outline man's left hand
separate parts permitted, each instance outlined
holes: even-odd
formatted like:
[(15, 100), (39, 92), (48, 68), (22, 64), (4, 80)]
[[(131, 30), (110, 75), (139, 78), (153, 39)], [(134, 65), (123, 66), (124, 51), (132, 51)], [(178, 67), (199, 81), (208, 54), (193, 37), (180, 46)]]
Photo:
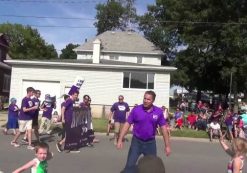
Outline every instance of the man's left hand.
[(166, 156), (169, 156), (171, 154), (171, 150), (170, 146), (166, 146), (165, 148), (165, 152)]

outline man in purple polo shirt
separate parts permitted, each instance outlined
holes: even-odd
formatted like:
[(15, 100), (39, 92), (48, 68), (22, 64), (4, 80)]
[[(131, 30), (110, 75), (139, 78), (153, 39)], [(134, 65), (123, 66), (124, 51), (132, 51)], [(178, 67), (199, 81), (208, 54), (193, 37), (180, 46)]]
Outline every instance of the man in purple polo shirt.
[(111, 120), (113, 115), (114, 125), (114, 133), (115, 131), (114, 139), (114, 143), (116, 146), (120, 131), (121, 130), (123, 126), (126, 121), (126, 117), (128, 112), (130, 111), (129, 106), (125, 101), (124, 103), (124, 97), (123, 95), (119, 95), (118, 99), (119, 101), (113, 104), (111, 108), (111, 113), (109, 117), (109, 123)]
[[(62, 152), (63, 151), (62, 146), (65, 143), (66, 137), (67, 132), (68, 134), (68, 130), (70, 130), (71, 122), (72, 124), (73, 106), (75, 101), (77, 100), (79, 93), (78, 91), (73, 91), (73, 92), (69, 99), (67, 99), (64, 105), (63, 105), (61, 110), (62, 122), (63, 123), (65, 124), (65, 136), (62, 140), (57, 143), (56, 142), (56, 147), (58, 151), (58, 152)], [(79, 149), (78, 151), (74, 151), (76, 152), (80, 152)]]
[(131, 144), (128, 155), (126, 166), (122, 172), (125, 173), (134, 173), (135, 171), (136, 163), (138, 159), (141, 154), (146, 155), (157, 155), (156, 143), (155, 138), (156, 130), (157, 126), (161, 127), (163, 137), (165, 145), (165, 152), (167, 156), (171, 153), (170, 144), (167, 128), (166, 130), (166, 121), (164, 118), (162, 109), (158, 108), (158, 107), (153, 105), (156, 95), (153, 91), (146, 91), (144, 95), (143, 104), (134, 107), (129, 116), (126, 123), (121, 131), (118, 141), (117, 146), (118, 149), (122, 149), (123, 145), (123, 138), (127, 133), (132, 123), (133, 125), (133, 135)]
[(31, 145), (32, 133), (32, 120), (35, 110), (39, 109), (38, 108), (38, 106), (35, 106), (31, 98), (32, 97), (34, 92), (34, 88), (30, 87), (27, 88), (27, 93), (26, 97), (24, 97), (22, 101), (20, 113), (19, 118), (19, 129), (12, 142), (11, 140), (11, 145), (17, 147), (21, 146), (17, 143), (17, 141), (21, 134), (24, 134), (26, 131), (27, 129), (28, 137), (28, 144), (27, 149), (29, 149), (33, 150), (35, 148)]

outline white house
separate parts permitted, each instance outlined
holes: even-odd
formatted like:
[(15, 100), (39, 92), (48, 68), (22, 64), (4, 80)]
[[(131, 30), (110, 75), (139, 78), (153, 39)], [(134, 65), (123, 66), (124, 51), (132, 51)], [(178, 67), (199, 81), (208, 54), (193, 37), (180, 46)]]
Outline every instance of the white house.
[[(100, 116), (105, 112), (106, 106), (112, 105), (117, 99), (120, 94), (125, 95), (125, 101), (132, 105), (142, 103), (143, 95), (146, 90), (154, 90), (157, 95), (155, 104), (160, 106), (163, 105), (169, 106), (170, 71), (171, 72), (177, 69), (174, 67), (169, 67), (161, 66), (161, 56), (164, 54), (159, 50), (150, 42), (140, 35), (132, 32), (112, 32), (108, 31), (92, 39), (73, 50), (77, 53), (77, 60), (51, 60), (47, 61), (39, 60), (7, 60), (6, 62), (12, 66), (12, 72), (10, 93), (10, 97), (16, 97), (20, 104), (21, 99), (25, 96), (25, 89), (30, 86), (42, 91), (41, 100), (44, 100), (44, 95), (48, 93), (57, 96), (57, 98), (68, 92), (76, 77), (81, 76), (86, 80), (80, 90), (80, 100), (84, 94), (91, 95), (92, 103), (95, 116)], [(61, 103), (63, 98), (57, 100), (58, 106)], [(60, 112), (60, 106), (56, 110)]]

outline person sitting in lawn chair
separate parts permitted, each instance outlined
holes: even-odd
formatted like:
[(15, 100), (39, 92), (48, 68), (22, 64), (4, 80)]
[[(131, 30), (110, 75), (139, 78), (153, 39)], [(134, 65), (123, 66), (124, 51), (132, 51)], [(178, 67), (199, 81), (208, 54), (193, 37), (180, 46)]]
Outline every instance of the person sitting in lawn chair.
[(175, 128), (177, 128), (181, 130), (183, 126), (183, 117), (181, 117), (177, 119), (175, 123)]
[(221, 138), (222, 137), (222, 133), (220, 125), (218, 121), (214, 120), (209, 124), (210, 141), (212, 142), (213, 137), (217, 136), (217, 137)]
[(196, 129), (196, 122), (198, 117), (193, 110), (188, 116), (186, 119), (187, 119), (187, 123), (189, 128), (194, 129)]

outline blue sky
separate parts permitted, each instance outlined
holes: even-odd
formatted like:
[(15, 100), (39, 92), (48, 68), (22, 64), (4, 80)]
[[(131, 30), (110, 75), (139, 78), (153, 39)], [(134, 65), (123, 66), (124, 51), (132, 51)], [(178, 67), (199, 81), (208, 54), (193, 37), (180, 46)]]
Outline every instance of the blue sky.
[[(46, 42), (54, 45), (59, 54), (61, 49), (65, 48), (66, 45), (70, 43), (77, 44), (82, 44), (86, 38), (89, 39), (96, 35), (96, 29), (93, 24), (95, 21), (94, 19), (96, 14), (95, 5), (100, 2), (102, 3), (108, 0), (0, 0), (0, 23), (17, 23), (25, 25), (33, 25), (32, 27), (37, 29)], [(138, 14), (142, 14), (147, 11), (147, 4), (153, 4), (156, 0), (136, 0), (136, 6)], [(83, 18), (79, 20), (77, 19), (67, 19), (45, 18), (18, 17), (12, 17), (9, 15), (20, 16), (28, 16), (51, 17), (74, 18)], [(73, 26), (84, 27), (82, 28), (55, 27), (35, 27), (37, 26)], [(41, 1), (45, 1), (47, 3), (42, 3)]]

